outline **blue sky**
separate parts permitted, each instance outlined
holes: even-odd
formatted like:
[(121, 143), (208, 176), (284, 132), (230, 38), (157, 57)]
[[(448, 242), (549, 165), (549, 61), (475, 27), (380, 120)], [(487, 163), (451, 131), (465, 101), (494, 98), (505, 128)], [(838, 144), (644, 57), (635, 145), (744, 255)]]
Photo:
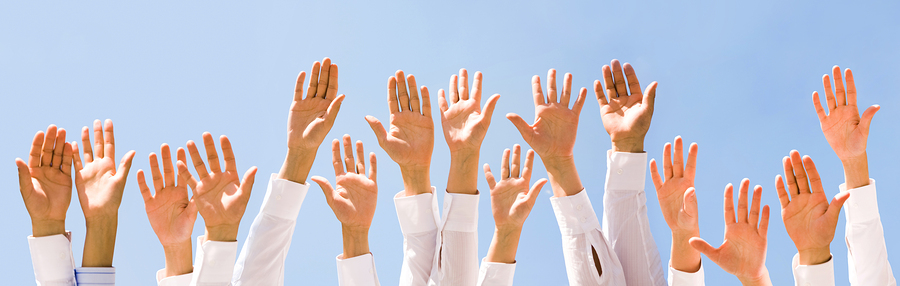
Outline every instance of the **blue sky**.
[[(601, 76), (600, 68), (614, 58), (633, 64), (642, 83), (659, 82), (656, 111), (645, 145), (650, 158), (661, 158), (662, 145), (679, 135), (700, 145), (696, 185), (700, 208), (701, 235), (715, 246), (723, 240), (722, 195), (725, 185), (746, 178), (764, 187), (763, 202), (772, 207), (767, 265), (776, 284), (792, 284), (790, 261), (796, 251), (781, 222), (773, 177), (781, 172), (781, 158), (794, 148), (814, 158), (829, 196), (836, 194), (843, 179), (840, 163), (821, 134), (811, 100), (812, 91), (822, 91), (821, 78), (834, 65), (853, 68), (861, 106), (882, 105), (872, 124), (868, 147), (871, 178), (878, 180), (879, 199), (890, 259), (900, 258), (900, 225), (890, 218), (899, 214), (889, 203), (900, 200), (896, 148), (900, 103), (892, 84), (900, 82), (900, 41), (898, 37), (900, 3), (892, 1), (865, 3), (842, 1), (697, 1), (687, 4), (664, 1), (588, 1), (562, 4), (555, 1), (408, 1), (389, 3), (334, 1), (302, 2), (126, 1), (43, 3), (11, 0), (0, 5), (0, 116), (0, 159), (8, 165), (0, 172), (2, 223), (0, 272), (9, 285), (34, 283), (26, 237), (31, 233), (29, 217), (18, 192), (14, 158), (26, 156), (33, 134), (51, 123), (70, 130), (69, 141), (77, 140), (76, 131), (97, 119), (114, 119), (119, 156), (136, 149), (137, 154), (120, 209), (115, 264), (120, 285), (153, 285), (155, 272), (164, 266), (162, 249), (147, 220), (135, 178), (136, 169), (149, 170), (148, 153), (158, 152), (161, 142), (180, 147), (207, 131), (230, 136), (241, 172), (254, 165), (260, 172), (238, 236), (243, 241), (263, 199), (267, 174), (277, 172), (285, 156), (286, 118), (295, 76), (328, 55), (340, 66), (340, 91), (348, 96), (327, 141), (348, 133), (379, 156), (379, 203), (369, 238), (382, 285), (397, 284), (402, 256), (402, 238), (391, 198), (402, 186), (398, 168), (379, 147), (363, 117), (370, 114), (387, 122), (384, 81), (400, 68), (436, 93), (460, 67), (484, 73), (484, 93), (502, 95), (482, 149), (481, 163), (498, 164), (502, 150), (517, 143), (527, 146), (503, 114), (513, 111), (528, 119), (534, 116), (529, 83), (532, 75), (545, 76), (549, 67), (574, 74), (574, 87), (588, 87)], [(286, 285), (336, 285), (335, 256), (341, 252), (340, 227), (317, 186), (313, 186), (302, 207), (287, 262)], [(525, 225), (517, 257), (517, 285), (561, 285), (567, 283), (560, 239), (546, 187)], [(609, 137), (603, 130), (596, 101), (588, 100), (582, 113), (576, 149), (579, 172), (599, 214)], [(652, 231), (664, 262), (668, 260), (670, 237), (648, 175), (647, 204)], [(487, 186), (480, 174), (479, 256), (486, 254), (493, 228)], [(440, 190), (445, 186), (450, 153), (437, 129), (431, 181)], [(66, 227), (72, 231), (75, 260), (80, 261), (85, 225), (77, 199), (72, 199)], [(848, 282), (843, 215), (832, 246), (838, 284)], [(333, 178), (327, 144), (320, 150), (311, 174)], [(707, 281), (735, 284), (739, 281), (704, 258)], [(538, 159), (534, 180), (547, 175)], [(195, 236), (203, 233), (203, 219), (196, 220)]]

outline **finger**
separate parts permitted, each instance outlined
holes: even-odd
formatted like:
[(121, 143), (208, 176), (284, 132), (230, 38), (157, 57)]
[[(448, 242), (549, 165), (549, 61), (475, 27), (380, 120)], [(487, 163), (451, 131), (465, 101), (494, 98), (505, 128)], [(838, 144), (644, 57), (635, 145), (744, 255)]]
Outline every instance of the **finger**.
[(325, 99), (333, 99), (337, 96), (338, 90), (338, 66), (335, 64), (331, 64), (329, 71), (328, 84), (325, 95), (326, 93)]
[(472, 89), (471, 96), (475, 101), (480, 103), (481, 102), (482, 94), (482, 83), (483, 77), (482, 72), (478, 71), (475, 73), (475, 77), (473, 83)]
[(853, 77), (852, 72), (848, 67), (845, 71), (845, 78), (847, 90), (847, 105), (853, 106), (857, 106), (857, 94), (855, 86), (854, 78)]
[(724, 216), (726, 225), (729, 224), (736, 223), (734, 208), (733, 199), (733, 185), (729, 183), (726, 187), (724, 197), (724, 212), (725, 212)]
[(675, 138), (674, 149), (673, 174), (676, 177), (684, 177), (684, 173), (683, 144), (682, 139), (679, 135)]
[(221, 167), (220, 167), (218, 155), (214, 141), (211, 134), (208, 132), (204, 132), (202, 136), (209, 166), (211, 173), (221, 173)]
[(759, 219), (760, 204), (762, 192), (762, 187), (758, 185), (754, 187), (752, 202), (749, 213), (749, 218), (748, 222), (753, 226), (757, 226)]
[(491, 121), (493, 112), (494, 112), (496, 105), (500, 98), (500, 94), (493, 94), (487, 101), (484, 106), (483, 112), (482, 113), (482, 117), (485, 123), (489, 125)]
[(342, 94), (337, 96), (334, 100), (332, 100), (328, 107), (326, 111), (326, 122), (330, 128), (333, 124), (338, 114), (345, 96), (346, 95)]
[(656, 159), (651, 159), (650, 163), (650, 167), (651, 177), (655, 187), (655, 189), (657, 192), (662, 188), (663, 180), (659, 173), (658, 174), (657, 164), (655, 160)]
[(191, 189), (193, 196), (197, 196), (197, 189), (196, 191), (197, 184), (196, 180), (189, 171), (184, 161), (177, 161), (176, 166), (178, 170), (179, 182), (186, 182)]
[(471, 97), (470, 96), (468, 88), (468, 77), (467, 70), (465, 69), (460, 69), (459, 74), (460, 79), (458, 83), (459, 85), (458, 89), (460, 98), (462, 100), (467, 100)]
[(518, 130), (525, 141), (530, 144), (531, 139), (533, 134), (531, 126), (522, 119), (519, 115), (512, 113), (508, 113), (506, 116)]
[[(149, 158), (150, 165), (151, 169), (152, 180), (154, 189), (157, 193), (165, 187), (163, 175), (160, 171), (157, 155), (154, 153), (150, 153)], [(142, 179), (140, 178), (137, 180), (141, 181)]]
[[(164, 185), (162, 186), (175, 186), (175, 171), (173, 167), (172, 159), (169, 145), (164, 143), (161, 146), (161, 153), (163, 165)], [(156, 159), (151, 159), (151, 168)]]
[(658, 82), (654, 81), (647, 87), (643, 95), (642, 104), (646, 104), (648, 109), (652, 111), (655, 105), (655, 101), (658, 84)]
[(567, 107), (568, 108), (570, 100), (571, 88), (572, 80), (572, 76), (569, 72), (564, 75), (564, 83), (562, 92), (560, 96), (560, 104)]
[(846, 200), (851, 196), (850, 192), (840, 192), (833, 198), (825, 215), (833, 221), (837, 221), (839, 218), (841, 209)]
[(609, 104), (605, 94), (603, 90), (603, 86), (599, 80), (595, 80), (593, 85), (595, 94), (601, 108), (604, 106)]
[(397, 80), (395, 76), (390, 76), (388, 82), (388, 100), (390, 112), (392, 114), (400, 112), (399, 101), (397, 94)]
[(739, 192), (737, 214), (737, 223), (748, 223), (748, 209), (749, 187), (749, 180), (745, 178), (741, 183)]
[(41, 166), (51, 166), (52, 160), (53, 148), (58, 134), (56, 125), (50, 125), (43, 139), (41, 156), (40, 163)]
[[(317, 96), (318, 83), (320, 75), (321, 64), (319, 61), (315, 61), (312, 66), (311, 71), (310, 81), (307, 88), (307, 98), (313, 98)], [(319, 94), (318, 96), (323, 98), (324, 94)]]
[(133, 159), (136, 153), (134, 150), (130, 150), (120, 161), (120, 163), (116, 173), (116, 176), (124, 178), (127, 178), (128, 175), (133, 162)]
[(365, 119), (368, 123), (375, 134), (377, 140), (380, 146), (384, 147), (384, 143), (386, 139), (387, 134), (385, 129), (378, 119), (372, 116), (366, 116)]
[(293, 101), (301, 101), (303, 98), (303, 87), (305, 80), (306, 73), (303, 71), (301, 71), (296, 80)]
[(316, 97), (326, 98), (326, 93), (328, 86), (328, 82), (330, 73), (330, 69), (332, 65), (330, 59), (326, 57), (322, 62), (321, 67), (319, 74), (317, 87), (316, 90)]
[(823, 75), (823, 84), (825, 91), (827, 104), (829, 109), (829, 112), (833, 111), (836, 107), (835, 95), (832, 89), (830, 78), (828, 75)]
[(510, 148), (509, 150), (508, 148), (504, 150), (501, 161), (501, 180), (509, 178), (510, 175), (509, 166)]
[(812, 96), (815, 110), (820, 122), (824, 120), (827, 116), (825, 111), (821, 104), (820, 99), (818, 93), (814, 91)]
[(616, 86), (615, 80), (613, 77), (612, 67), (608, 65), (604, 65), (602, 68), (602, 73), (604, 80), (605, 91), (609, 101), (617, 101), (619, 96), (616, 90)]
[[(205, 178), (209, 175), (207, 170), (205, 164), (202, 159), (195, 143), (191, 139), (186, 143), (192, 161), (196, 171), (198, 172), (198, 176), (201, 180)], [(182, 171), (179, 167), (179, 172), (183, 172)]]
[(532, 79), (532, 88), (535, 106), (544, 105), (545, 103), (545, 99), (544, 94), (543, 94), (539, 76), (535, 75)]
[(817, 170), (812, 159), (808, 156), (804, 156), (802, 159), (805, 170), (809, 178), (809, 183), (812, 194), (818, 192), (824, 194), (824, 191), (820, 175)]
[(515, 144), (513, 148), (513, 149), (511, 157), (510, 176), (513, 178), (517, 178), (519, 177), (520, 169), (520, 155), (521, 149), (520, 145), (516, 144)]
[(82, 130), (82, 145), (85, 147), (83, 155), (84, 159), (84, 163), (91, 163), (93, 160), (93, 153), (91, 145), (90, 136), (90, 131), (89, 129), (86, 125)]
[(115, 158), (115, 144), (113, 127), (113, 123), (110, 119), (106, 119), (104, 126), (104, 133), (103, 137), (104, 141), (104, 157)]
[(442, 113), (447, 111), (448, 109), (449, 111), (449, 105), (446, 98), (445, 93), (443, 89), (440, 89), (439, 92), (439, 109), (440, 109)]
[(485, 177), (490, 189), (494, 189), (497, 182), (496, 181), (489, 166), (489, 164), (485, 164), (483, 167)]
[(689, 187), (686, 191), (683, 198), (683, 206), (685, 213), (689, 215), (694, 218), (698, 218), (698, 204), (696, 196), (696, 192), (694, 187)]
[[(179, 147), (177, 150), (176, 155), (177, 159), (176, 166), (178, 161), (186, 165), (187, 163), (186, 153), (184, 149)], [(179, 174), (177, 182), (176, 182), (178, 186), (182, 186), (186, 183)]]
[(356, 145), (356, 155), (357, 161), (355, 166), (356, 170), (356, 173), (363, 175), (367, 174), (366, 173), (365, 170), (365, 155), (362, 141), (357, 140)]
[(542, 188), (548, 181), (547, 179), (540, 179), (532, 185), (531, 189), (529, 190), (527, 194), (529, 203), (528, 204), (528, 205), (533, 207), (539, 195)]
[(799, 191), (794, 173), (792, 164), (791, 160), (789, 156), (785, 156), (783, 159), (783, 168), (785, 176), (785, 180), (788, 186), (787, 190), (790, 196), (791, 200), (795, 199), (798, 194), (799, 196)]
[(790, 152), (790, 156), (795, 178), (799, 192), (799, 194), (810, 193), (809, 185), (806, 172), (805, 171), (802, 162), (802, 158), (797, 150), (793, 150)]
[(343, 159), (345, 168), (346, 168), (346, 172), (351, 173), (357, 173), (356, 169), (356, 165), (352, 149), (352, 143), (351, 139), (349, 135), (345, 134), (342, 138), (344, 153)]
[(67, 176), (71, 176), (72, 172), (72, 162), (76, 155), (75, 151), (72, 145), (68, 142), (63, 142), (63, 148), (64, 150), (62, 156), (63, 157), (61, 166), (60, 167), (61, 171)]
[(420, 91), (422, 99), (422, 115), (431, 118), (431, 105), (429, 92), (426, 86), (425, 87), (424, 85), (420, 87)]
[[(145, 204), (146, 205), (148, 201), (152, 198), (152, 195), (150, 190), (146, 183), (144, 174), (143, 170), (138, 170), (137, 175), (137, 179), (140, 193), (141, 193), (143, 200)], [(159, 190), (157, 189), (157, 194)]]
[(840, 68), (838, 66), (834, 66), (832, 71), (834, 79), (835, 92), (836, 102), (837, 106), (842, 106), (846, 105), (846, 96), (844, 88), (844, 84)]
[(769, 221), (769, 216), (770, 210), (768, 205), (765, 205), (763, 208), (761, 217), (758, 231), (759, 235), (765, 238), (767, 237), (767, 233)]
[(100, 159), (105, 157), (104, 142), (102, 126), (102, 122), (98, 119), (93, 122), (94, 143), (93, 147), (94, 155), (94, 159)]
[(409, 96), (407, 86), (404, 74), (402, 70), (398, 70), (395, 74), (396, 82), (398, 93), (400, 108), (401, 112), (410, 111)]
[(222, 147), (223, 157), (225, 165), (225, 172), (231, 172), (237, 175), (236, 159), (233, 151), (232, 144), (230, 144), (230, 140), (223, 134), (220, 138), (220, 143)]
[(578, 99), (577, 97), (572, 109), (574, 113), (579, 116), (586, 98), (587, 90), (586, 88), (581, 88), (579, 92)]
[(532, 170), (535, 153), (534, 151), (530, 149), (526, 154), (525, 164), (523, 169), (522, 176), (526, 181), (530, 181), (531, 176), (532, 174)]
[(72, 158), (75, 172), (80, 172), (83, 168), (81, 160), (78, 156), (78, 154), (80, 154), (79, 148), (77, 142), (73, 141), (71, 143), (73, 151)]
[(42, 149), (45, 138), (45, 135), (43, 131), (38, 131), (35, 135), (31, 146), (29, 154), (27, 167), (36, 168), (41, 167), (42, 153)]
[(419, 97), (416, 81), (414, 75), (409, 74), (407, 77), (408, 86), (409, 94), (409, 102), (411, 111), (416, 113), (421, 114), (421, 109), (420, 105), (421, 103)]
[(53, 153), (52, 157), (51, 166), (59, 168), (63, 160), (63, 152), (67, 147), (65, 146), (66, 142), (66, 132), (64, 128), (59, 128), (57, 132), (56, 140), (54, 143)]
[(453, 74), (455, 75), (451, 75), (451, 76), (448, 89), (449, 91), (452, 103), (457, 103), (460, 99), (458, 84), (459, 79), (457, 75)]
[(788, 191), (785, 188), (785, 186), (782, 178), (781, 175), (776, 175), (776, 189), (780, 204), (782, 209), (786, 208), (789, 204), (790, 200), (789, 199)]
[(628, 87), (631, 95), (638, 95), (637, 99), (642, 100), (643, 95), (641, 91), (641, 87), (633, 67), (630, 63), (624, 63), (624, 73), (627, 80)]
[(28, 165), (21, 159), (17, 158), (15, 162), (17, 167), (20, 190), (23, 199), (29, 197), (34, 190), (30, 169)]
[(874, 116), (879, 109), (880, 111), (880, 106), (878, 105), (873, 105), (866, 109), (862, 115), (861, 118), (859, 125), (862, 129), (867, 136), (868, 134), (871, 122)]
[(314, 176), (310, 179), (319, 185), (323, 192), (327, 203), (330, 207), (332, 205), (334, 193), (334, 189), (333, 188), (328, 180), (322, 177), (318, 176)]
[(341, 158), (340, 149), (340, 142), (337, 138), (332, 141), (332, 158), (333, 168), (335, 172), (335, 176), (341, 175), (345, 173), (343, 163)]
[(688, 159), (685, 168), (685, 177), (686, 177), (693, 181), (695, 177), (696, 173), (696, 162), (698, 150), (698, 143), (692, 143), (689, 148)]
[(615, 59), (611, 61), (611, 66), (614, 78), (616, 94), (620, 97), (628, 96), (626, 80), (620, 63), (618, 60)]
[(258, 170), (255, 166), (246, 171), (241, 181), (240, 190), (240, 194), (239, 196), (244, 204), (249, 200), (254, 182), (255, 182), (255, 176)]
[(373, 181), (373, 182), (377, 182), (377, 163), (376, 156), (374, 152), (370, 152), (369, 156), (370, 166), (369, 173), (368, 175), (369, 179)]
[(664, 164), (665, 180), (669, 180), (670, 179), (674, 176), (673, 172), (672, 153), (672, 144), (667, 142), (664, 146), (663, 156)]
[(693, 237), (689, 239), (689, 244), (695, 249), (710, 258), (713, 262), (717, 263), (719, 259), (717, 249), (712, 247), (711, 245), (701, 238), (697, 237)]
[(551, 68), (548, 72), (547, 81), (547, 85), (548, 91), (547, 95), (548, 99), (548, 103), (557, 103), (557, 97), (556, 74), (556, 70)]

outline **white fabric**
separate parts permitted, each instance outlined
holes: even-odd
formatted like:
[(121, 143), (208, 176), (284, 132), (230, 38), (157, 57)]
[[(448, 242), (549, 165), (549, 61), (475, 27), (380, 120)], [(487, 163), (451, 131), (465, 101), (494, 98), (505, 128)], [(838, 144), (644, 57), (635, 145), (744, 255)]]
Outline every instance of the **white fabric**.
[(156, 277), (158, 286), (178, 286), (189, 285), (191, 281), (192, 277), (192, 273), (189, 273), (175, 276), (165, 277), (165, 269), (161, 269), (157, 271)]
[(75, 285), (74, 259), (72, 254), (70, 237), (72, 233), (68, 232), (66, 234), (62, 234), (40, 237), (27, 236), (35, 275), (36, 285), (41, 286), (64, 286)]
[(512, 286), (513, 284), (516, 263), (513, 263), (508, 264), (504, 263), (489, 262), (482, 260), (477, 283), (480, 286)]
[(193, 275), (192, 274), (191, 285), (206, 286), (230, 286), (237, 249), (238, 242), (207, 241), (204, 236), (199, 236)]
[(366, 254), (346, 259), (342, 259), (342, 254), (336, 257), (339, 286), (379, 286), (380, 284), (377, 277), (377, 273), (375, 269), (374, 258), (372, 254)]
[(847, 190), (845, 184), (840, 185), (841, 192), (850, 192), (850, 197), (845, 203), (846, 226), (845, 231), (845, 240), (848, 250), (849, 277), (851, 285), (879, 286), (884, 285), (897, 285), (895, 278), (888, 260), (884, 234), (877, 202), (875, 179), (870, 179), (869, 184), (858, 188)]
[(604, 207), (603, 230), (621, 263), (625, 276), (628, 285), (654, 285), (661, 286), (666, 285), (660, 256), (650, 230), (649, 220), (647, 215), (646, 198), (644, 191), (647, 161), (647, 153), (636, 153), (614, 152), (610, 150), (607, 154), (607, 170), (606, 185), (603, 203)]
[(440, 229), (440, 249), (436, 260), (437, 264), (432, 268), (437, 270), (433, 277), (438, 285), (467, 286), (476, 285), (478, 277), (478, 251), (477, 228), (479, 195), (446, 193), (444, 200), (443, 219)]
[[(571, 286), (594, 285), (626, 285), (626, 280), (620, 262), (613, 249), (609, 244), (603, 234), (600, 223), (592, 206), (586, 190), (570, 196), (549, 198), (561, 231), (563, 251), (569, 284)], [(592, 249), (596, 252), (601, 266), (602, 274), (598, 273), (592, 253)]]
[(436, 196), (432, 193), (428, 193), (411, 196), (403, 196), (404, 190), (395, 195), (394, 199), (395, 207), (403, 236), (403, 248), (404, 254), (399, 285), (426, 285), (435, 282), (430, 280), (436, 254), (438, 227), (440, 220)]
[(824, 263), (813, 265), (799, 265), (799, 253), (792, 258), (792, 270), (796, 286), (824, 286), (835, 285), (834, 272), (833, 257)]
[(692, 273), (688, 272), (680, 271), (671, 267), (671, 262), (670, 260), (668, 270), (668, 286), (701, 286), (705, 285), (704, 271), (701, 263), (700, 269), (696, 272)]
[(77, 285), (82, 286), (115, 286), (115, 267), (80, 267), (75, 269), (75, 276)]

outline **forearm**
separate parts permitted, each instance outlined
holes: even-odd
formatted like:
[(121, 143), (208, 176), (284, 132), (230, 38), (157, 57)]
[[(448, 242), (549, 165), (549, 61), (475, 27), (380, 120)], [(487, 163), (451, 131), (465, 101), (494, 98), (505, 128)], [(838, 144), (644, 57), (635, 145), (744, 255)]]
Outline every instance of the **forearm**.
[(405, 193), (406, 196), (412, 196), (425, 193), (429, 193), (432, 191), (429, 172), (429, 167), (405, 167), (401, 166), (401, 174), (403, 181)]
[(164, 245), (163, 247), (165, 254), (165, 273), (166, 277), (176, 276), (193, 272), (192, 257), (192, 247), (191, 240), (189, 239), (183, 242), (171, 245)]
[(297, 150), (289, 149), (284, 162), (277, 176), (278, 179), (283, 179), (302, 184), (305, 184), (307, 178), (313, 164), (317, 150)]
[(473, 194), (477, 194), (478, 165), (479, 161), (479, 151), (470, 152), (456, 151), (451, 153), (451, 161), (446, 190), (450, 193)]
[(82, 267), (112, 267), (117, 229), (117, 215), (113, 215), (108, 217), (86, 219), (86, 230), (83, 256)]
[(852, 158), (841, 158), (847, 189), (852, 189), (861, 187), (869, 184), (869, 176), (867, 158), (867, 154), (863, 153), (862, 155)]
[(238, 230), (239, 225), (221, 225), (217, 226), (206, 226), (206, 230), (205, 234), (206, 240), (212, 241), (231, 242), (236, 241)]
[(544, 163), (555, 197), (559, 197), (575, 195), (584, 189), (576, 168), (573, 157), (568, 157), (564, 158), (557, 158), (545, 160)]
[(799, 265), (816, 265), (824, 263), (831, 259), (830, 245), (823, 246), (825, 247), (798, 250), (799, 256)]
[(344, 226), (342, 227), (343, 245), (343, 259), (346, 259), (370, 253), (368, 241), (368, 229), (362, 229), (352, 228)]
[(33, 237), (41, 237), (54, 235), (61, 234), (65, 234), (65, 222), (56, 220), (38, 220), (32, 219)]
[(673, 231), (672, 236), (671, 257), (670, 255), (671, 267), (679, 271), (693, 273), (699, 271), (701, 264), (701, 253), (689, 245), (689, 239), (692, 237), (699, 237), (699, 231), (684, 232), (684, 233)]
[(496, 228), (489, 248), (486, 257), (486, 262), (494, 262), (511, 264), (516, 262), (516, 259), (515, 259), (521, 233), (521, 228), (506, 229), (502, 230)]

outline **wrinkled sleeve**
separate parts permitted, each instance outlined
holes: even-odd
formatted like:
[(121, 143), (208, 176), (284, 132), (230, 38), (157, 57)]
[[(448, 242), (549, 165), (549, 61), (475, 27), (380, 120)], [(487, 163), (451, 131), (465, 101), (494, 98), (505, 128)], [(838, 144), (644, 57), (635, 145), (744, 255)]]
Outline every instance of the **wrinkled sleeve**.
[[(698, 271), (692, 273), (688, 272), (680, 271), (669, 266), (668, 269), (668, 286), (701, 286), (705, 285), (705, 278), (702, 263)], [(671, 266), (671, 260), (669, 264)]]
[(404, 253), (399, 285), (405, 286), (410, 285), (425, 285), (429, 283), (435, 261), (439, 218), (437, 199), (433, 193), (434, 187), (431, 193), (403, 197), (403, 190), (394, 197), (395, 206), (403, 238), (403, 249)]
[(204, 236), (198, 237), (197, 250), (192, 278), (191, 285), (204, 286), (230, 286), (234, 268), (234, 265), (238, 242), (207, 241)]
[(70, 238), (72, 233), (68, 232), (65, 234), (61, 234), (49, 236), (39, 237), (28, 236), (28, 242), (31, 255), (36, 283), (39, 286), (64, 286), (75, 285), (74, 259), (73, 258)]
[(471, 286), (476, 285), (479, 271), (478, 261), (477, 228), (479, 195), (447, 193), (444, 200), (443, 221), (440, 228), (440, 243), (438, 271), (436, 279), (440, 285), (450, 285)]
[(512, 286), (513, 284), (516, 263), (505, 263), (489, 262), (482, 260), (477, 283), (478, 286)]
[(372, 253), (345, 259), (342, 258), (342, 254), (336, 257), (337, 263), (338, 280), (340, 286), (380, 286), (375, 268), (374, 259)]
[[(570, 196), (549, 198), (561, 231), (564, 256), (569, 284), (571, 286), (596, 285), (626, 285), (622, 266), (613, 249), (609, 244), (603, 234), (600, 223), (592, 206), (586, 190)], [(592, 251), (596, 251), (602, 273), (598, 273)]]
[(878, 285), (893, 285), (897, 284), (888, 260), (883, 228), (878, 207), (876, 193), (876, 184), (874, 179), (870, 179), (869, 184), (858, 188), (847, 190), (845, 184), (840, 185), (841, 192), (850, 192), (850, 197), (845, 203), (846, 226), (845, 231), (845, 240), (848, 250), (848, 260), (849, 276), (851, 285)]
[(835, 285), (834, 272), (833, 257), (824, 263), (815, 265), (799, 265), (799, 254), (795, 254), (792, 260), (792, 270), (796, 286), (824, 286)]

